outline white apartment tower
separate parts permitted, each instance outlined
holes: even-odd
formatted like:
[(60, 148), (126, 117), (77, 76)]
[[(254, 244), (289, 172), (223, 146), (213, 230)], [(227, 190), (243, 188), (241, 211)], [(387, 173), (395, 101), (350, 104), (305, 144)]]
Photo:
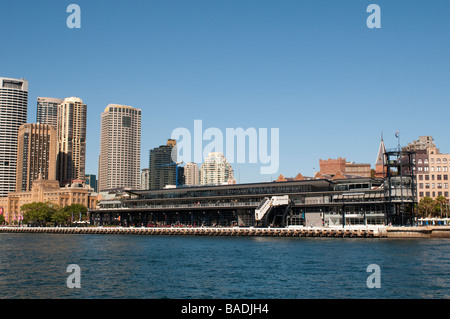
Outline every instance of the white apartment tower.
[(19, 127), (27, 121), (28, 85), (28, 81), (21, 79), (16, 79), (0, 77), (0, 197), (5, 197), (10, 192), (14, 192), (16, 181), (17, 157), (18, 135)]
[(141, 133), (141, 110), (130, 106), (110, 104), (105, 109), (101, 116), (101, 134), (100, 147), (99, 170), (98, 187), (99, 191), (110, 189), (123, 188), (140, 189), (140, 165)]
[(228, 163), (223, 153), (215, 152), (210, 152), (204, 162), (201, 166), (200, 173), (200, 185), (219, 185), (226, 184), (234, 180), (232, 165)]

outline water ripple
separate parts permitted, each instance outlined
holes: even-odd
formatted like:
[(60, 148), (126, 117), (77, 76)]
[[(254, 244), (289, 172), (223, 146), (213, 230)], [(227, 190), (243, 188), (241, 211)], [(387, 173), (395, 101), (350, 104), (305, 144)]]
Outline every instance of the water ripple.
[[(184, 298), (235, 298), (240, 299), (355, 298), (450, 298), (450, 274), (450, 239), (398, 240), (381, 239), (271, 238), (179, 237), (100, 235), (26, 234), (0, 234), (0, 298)], [(69, 264), (78, 264), (81, 269), (81, 289), (69, 289), (66, 284), (67, 275), (66, 269)], [(366, 270), (367, 266), (375, 263), (381, 267), (381, 289), (369, 289), (365, 283), (370, 274)]]

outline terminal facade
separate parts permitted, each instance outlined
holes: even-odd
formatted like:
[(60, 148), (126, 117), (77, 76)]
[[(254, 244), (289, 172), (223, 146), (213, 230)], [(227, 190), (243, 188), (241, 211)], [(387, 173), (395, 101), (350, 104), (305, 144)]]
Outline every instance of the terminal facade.
[[(352, 178), (332, 180), (325, 179), (228, 185), (187, 187), (152, 190), (128, 190), (112, 200), (100, 201), (97, 209), (90, 211), (90, 222), (94, 225), (107, 225), (145, 227), (171, 226), (190, 227), (279, 227), (298, 226), (317, 227), (357, 225), (413, 225), (415, 221), (414, 179), (406, 176), (393, 175), (385, 178)], [(394, 165), (392, 159), (390, 165)]]

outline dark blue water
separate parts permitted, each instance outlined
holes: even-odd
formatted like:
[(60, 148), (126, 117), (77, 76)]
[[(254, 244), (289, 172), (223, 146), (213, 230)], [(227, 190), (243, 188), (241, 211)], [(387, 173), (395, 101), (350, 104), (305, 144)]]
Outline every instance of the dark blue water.
[[(0, 234), (0, 298), (207, 298), (268, 299), (383, 298), (450, 298), (450, 239), (364, 239), (308, 238), (172, 237), (117, 235), (9, 234)], [(66, 272), (68, 264), (78, 264), (81, 270), (81, 288), (68, 289), (66, 280), (70, 273)], [(366, 270), (369, 264), (377, 264), (380, 268), (380, 288), (368, 288), (366, 282), (369, 274)]]

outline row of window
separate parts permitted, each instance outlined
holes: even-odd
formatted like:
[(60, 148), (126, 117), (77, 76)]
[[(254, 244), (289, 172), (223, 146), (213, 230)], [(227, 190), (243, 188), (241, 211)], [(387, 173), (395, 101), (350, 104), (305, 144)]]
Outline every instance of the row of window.
[(437, 174), (439, 175), (418, 175), (418, 179), (419, 181), (424, 180), (430, 180), (430, 176), (431, 176), (431, 180), (448, 180), (448, 175), (441, 175)]
[(448, 171), (448, 167), (444, 166), (444, 167), (439, 166), (437, 167), (431, 166), (433, 167), (417, 167), (417, 171), (423, 171), (427, 172), (429, 171), (433, 172), (435, 171), (439, 172), (442, 171), (446, 172)]
[[(448, 163), (448, 159), (447, 158), (443, 158), (441, 162), (441, 159), (439, 158), (438, 157), (435, 161), (434, 158), (431, 158), (430, 161), (431, 164), (436, 163), (436, 164), (440, 164), (442, 162), (444, 164)], [(422, 159), (418, 159), (417, 163), (420, 164), (427, 164), (429, 163), (428, 159), (424, 159), (422, 162)]]
[(419, 192), (419, 197), (423, 197), (425, 196), (429, 197), (433, 196), (431, 197), (442, 196), (449, 197), (449, 192)]
[[(441, 189), (441, 188), (448, 189), (448, 183), (431, 183), (431, 187), (432, 189), (436, 188)], [(419, 189), (424, 189), (422, 188), (429, 189), (430, 187), (430, 183), (419, 183)]]

